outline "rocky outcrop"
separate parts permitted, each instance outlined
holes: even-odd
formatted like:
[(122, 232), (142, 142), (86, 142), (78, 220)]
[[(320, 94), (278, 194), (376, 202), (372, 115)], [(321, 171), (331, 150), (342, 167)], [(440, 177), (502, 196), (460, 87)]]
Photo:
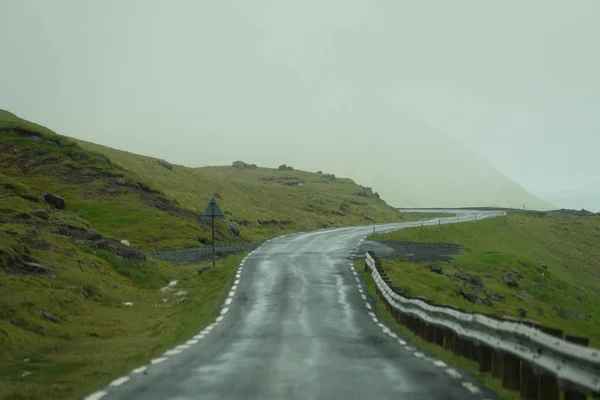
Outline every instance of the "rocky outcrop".
[(50, 217), (48, 212), (44, 210), (40, 209), (38, 209), (32, 211), (32, 215), (33, 215), (44, 220), (49, 220)]
[(65, 209), (66, 207), (66, 202), (64, 198), (55, 194), (49, 192), (43, 191), (42, 195), (45, 201), (52, 206), (57, 209)]
[(249, 164), (242, 161), (236, 161), (232, 163), (232, 168), (249, 169), (256, 169), (258, 165), (254, 164)]
[(506, 273), (503, 277), (503, 283), (504, 283), (509, 286), (514, 288), (518, 288), (519, 286), (518, 282), (513, 278), (512, 274), (508, 273)]
[(100, 249), (109, 251), (127, 260), (140, 263), (144, 263), (147, 259), (147, 255), (138, 250), (131, 247), (125, 245), (118, 241), (114, 239), (109, 238), (105, 238), (94, 243), (96, 247)]
[(281, 171), (293, 171), (294, 169), (293, 167), (289, 166), (285, 165), (287, 164), (283, 164), (278, 167), (278, 169)]
[(160, 159), (156, 161), (158, 162), (158, 164), (165, 168), (169, 170), (171, 170), (173, 169), (173, 165), (165, 160)]

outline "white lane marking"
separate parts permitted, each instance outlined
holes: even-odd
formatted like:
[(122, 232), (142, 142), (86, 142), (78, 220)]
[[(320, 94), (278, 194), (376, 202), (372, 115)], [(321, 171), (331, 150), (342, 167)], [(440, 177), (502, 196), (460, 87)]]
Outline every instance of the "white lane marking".
[(217, 317), (216, 320), (217, 322), (221, 322), (224, 318), (223, 315), (221, 315)]
[(231, 290), (231, 291), (235, 291), (237, 289), (237, 285), (234, 285)]
[(420, 352), (415, 352), (414, 355), (415, 356), (418, 358), (423, 358), (424, 356), (424, 354)]
[(360, 293), (363, 293), (363, 291), (361, 287), (360, 288), (360, 284), (358, 288)]
[(403, 347), (406, 349), (404, 350), (410, 351), (414, 351), (415, 349), (414, 347), (408, 346)]
[(239, 272), (237, 275), (236, 273), (236, 278), (239, 279), (241, 278), (241, 274)]
[(154, 365), (162, 362), (168, 359), (167, 357), (162, 357), (154, 359), (151, 360), (151, 364)]
[(372, 317), (375, 317), (375, 314), (372, 312), (368, 312), (368, 315)]
[(126, 382), (130, 379), (128, 376), (124, 376), (122, 377), (117, 379), (113, 381), (108, 386), (115, 387), (119, 386)]
[(228, 298), (225, 300), (225, 304), (227, 305), (231, 304), (232, 300), (232, 298)]
[(145, 372), (148, 368), (148, 366), (144, 366), (137, 368), (132, 371), (133, 374), (137, 374)]
[(434, 360), (434, 362), (433, 362), (435, 366), (444, 368), (448, 365), (442, 361), (438, 360)]
[(376, 324), (382, 329), (386, 329), (386, 326), (384, 324), (380, 323)]
[(355, 277), (356, 282), (359, 283), (360, 283), (360, 281), (358, 277)]
[(203, 339), (207, 336), (204, 334), (200, 334), (195, 336), (192, 338), (199, 340)]
[(377, 317), (372, 317), (372, 318), (375, 323), (378, 323), (378, 321)]
[(459, 379), (462, 377), (460, 373), (454, 369), (450, 368), (446, 369), (445, 372), (453, 378), (455, 379)]
[(365, 304), (368, 309), (372, 309), (371, 305), (369, 303), (365, 303)]
[(237, 278), (234, 282), (235, 285), (238, 285), (240, 282), (239, 278), (238, 280)]
[(355, 253), (351, 253), (350, 256), (353, 257), (355, 256)]
[(388, 336), (389, 336), (395, 339), (399, 339), (398, 338), (397, 334), (394, 333), (390, 331), (388, 334)]
[(354, 266), (354, 263), (349, 263), (350, 266)]
[(229, 292), (229, 296), (227, 297), (234, 297), (235, 293), (236, 292), (232, 290), (232, 291)]
[(406, 342), (400, 339), (398, 341), (399, 344), (404, 346), (405, 344), (406, 346)]
[(187, 344), (188, 346), (197, 344), (199, 340), (197, 339), (191, 339), (186, 342), (186, 346)]
[(365, 295), (363, 294), (361, 294), (362, 299), (365, 300), (367, 299)]
[(463, 381), (462, 386), (469, 390), (472, 394), (476, 394), (480, 393), (480, 391), (478, 387), (477, 387), (473, 384), (469, 382), (464, 382)]
[(180, 354), (183, 351), (179, 350), (173, 349), (165, 352), (164, 355), (169, 356)]
[(229, 310), (229, 308), (227, 307), (223, 308), (221, 311), (221, 315), (225, 315)]
[(356, 276), (357, 276), (357, 272), (356, 271), (352, 271), (352, 273)]
[(177, 350), (185, 350), (190, 348), (191, 346), (188, 344), (182, 344), (184, 345), (179, 345), (174, 348)]
[(100, 391), (93, 393), (85, 398), (84, 400), (99, 400), (108, 394), (108, 392), (104, 391)]

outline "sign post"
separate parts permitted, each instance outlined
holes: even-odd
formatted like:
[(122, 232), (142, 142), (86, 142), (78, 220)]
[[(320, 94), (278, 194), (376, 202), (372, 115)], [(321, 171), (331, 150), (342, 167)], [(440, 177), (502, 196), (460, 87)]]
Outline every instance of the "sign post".
[(215, 219), (222, 219), (226, 218), (213, 197), (209, 202), (207, 207), (201, 216), (201, 220), (211, 220), (212, 224), (212, 255), (213, 269), (215, 266), (215, 236), (214, 223)]

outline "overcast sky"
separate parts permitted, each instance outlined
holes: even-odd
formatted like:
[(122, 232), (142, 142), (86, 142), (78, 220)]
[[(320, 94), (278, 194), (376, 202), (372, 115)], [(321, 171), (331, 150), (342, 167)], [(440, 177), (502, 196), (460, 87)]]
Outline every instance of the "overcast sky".
[[(304, 135), (312, 141), (311, 128), (320, 135), (339, 118), (356, 113), (375, 116), (383, 110), (410, 115), (467, 145), (497, 169), (535, 194), (562, 207), (600, 209), (600, 0), (407, 1), (395, 0), (266, 1), (124, 0), (0, 0), (0, 107), (67, 135), (192, 166), (231, 163), (246, 147), (249, 134), (285, 147), (286, 135)], [(397, 137), (406, 141), (411, 133), (391, 131), (385, 136), (391, 146)], [(386, 129), (375, 124), (370, 135)], [(248, 156), (247, 161), (261, 164), (261, 160)]]

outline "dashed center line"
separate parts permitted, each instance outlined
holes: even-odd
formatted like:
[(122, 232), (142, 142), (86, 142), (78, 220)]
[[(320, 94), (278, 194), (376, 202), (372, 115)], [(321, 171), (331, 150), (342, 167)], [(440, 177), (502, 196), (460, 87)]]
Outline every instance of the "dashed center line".
[(463, 382), (462, 385), (464, 387), (468, 390), (473, 394), (475, 394), (480, 393), (480, 389), (473, 384), (469, 382)]
[(108, 386), (115, 387), (119, 386), (126, 382), (130, 379), (128, 376), (124, 376), (111, 382)]
[(108, 394), (108, 392), (104, 391), (98, 391), (86, 397), (84, 400), (99, 400)]
[(460, 373), (454, 369), (450, 368), (449, 368), (445, 370), (447, 374), (451, 376), (451, 377), (455, 379), (459, 379), (462, 377)]

